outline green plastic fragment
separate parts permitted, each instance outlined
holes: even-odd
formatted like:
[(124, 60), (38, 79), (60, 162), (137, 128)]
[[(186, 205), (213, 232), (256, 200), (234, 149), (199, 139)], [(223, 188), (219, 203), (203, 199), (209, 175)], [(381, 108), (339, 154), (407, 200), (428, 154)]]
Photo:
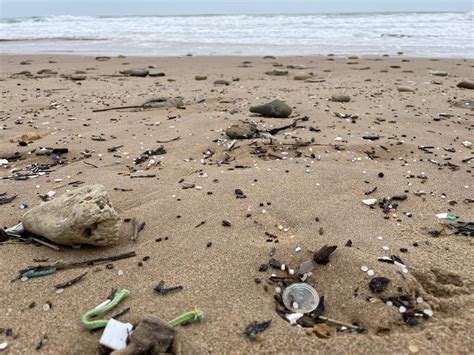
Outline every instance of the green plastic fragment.
[(197, 309), (194, 310), (189, 312), (187, 312), (176, 318), (170, 321), (169, 322), (170, 325), (175, 326), (185, 324), (192, 322), (202, 321), (204, 317), (204, 313), (201, 311)]
[(50, 269), (40, 270), (33, 270), (27, 271), (21, 274), (21, 277), (25, 277), (30, 278), (46, 276), (53, 274), (57, 271), (56, 268), (48, 268)]
[(125, 289), (123, 289), (115, 293), (114, 299), (105, 305), (98, 308), (95, 308), (85, 313), (81, 317), (81, 323), (85, 329), (92, 330), (105, 327), (109, 320), (91, 320), (91, 318), (101, 315), (106, 313), (115, 307), (124, 299), (128, 296), (130, 292)]

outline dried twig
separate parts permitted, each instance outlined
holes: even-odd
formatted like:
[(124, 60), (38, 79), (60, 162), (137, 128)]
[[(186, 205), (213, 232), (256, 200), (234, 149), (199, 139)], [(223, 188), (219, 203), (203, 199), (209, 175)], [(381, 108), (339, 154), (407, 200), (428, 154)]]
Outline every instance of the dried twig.
[(83, 279), (87, 273), (87, 272), (84, 273), (75, 278), (70, 280), (63, 283), (58, 284), (54, 286), (57, 289), (63, 289), (71, 286), (77, 283)]

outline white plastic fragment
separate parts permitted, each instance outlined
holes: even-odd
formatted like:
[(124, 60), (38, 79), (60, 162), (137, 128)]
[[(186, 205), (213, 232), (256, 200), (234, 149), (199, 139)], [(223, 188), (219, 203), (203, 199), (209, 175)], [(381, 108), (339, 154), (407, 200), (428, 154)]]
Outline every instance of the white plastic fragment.
[(304, 315), (300, 313), (290, 313), (285, 315), (288, 320), (290, 324), (291, 325), (295, 325), (298, 319), (300, 319)]
[(45, 311), (49, 311), (50, 309), (50, 305), (47, 303), (46, 303), (42, 306), (44, 312)]
[(405, 313), (407, 311), (406, 307), (402, 306), (399, 307), (399, 312), (401, 313)]
[(110, 349), (117, 350), (125, 349), (127, 346), (127, 339), (129, 335), (133, 328), (133, 325), (129, 323), (123, 323), (112, 318), (108, 322), (100, 339), (100, 344), (105, 346)]
[(7, 342), (3, 342), (1, 343), (0, 344), (0, 350), (4, 350), (8, 347), (8, 343)]
[(436, 217), (439, 219), (447, 219), (448, 215), (448, 213), (438, 213), (440, 214), (436, 214)]
[(432, 317), (433, 315), (433, 310), (429, 309), (425, 309), (424, 311), (423, 309), (423, 313), (429, 317)]
[(7, 166), (9, 163), (10, 162), (6, 159), (0, 159), (0, 166)]
[(375, 273), (374, 270), (368, 270), (367, 272), (368, 276), (374, 276)]
[(365, 266), (361, 266), (361, 270), (364, 272), (366, 272), (370, 269), (368, 267), (364, 265)]

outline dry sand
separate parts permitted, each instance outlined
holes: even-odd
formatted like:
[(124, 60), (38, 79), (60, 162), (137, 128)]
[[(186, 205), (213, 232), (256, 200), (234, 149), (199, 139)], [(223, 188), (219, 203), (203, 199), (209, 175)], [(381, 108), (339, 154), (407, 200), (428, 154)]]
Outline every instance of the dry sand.
[[(473, 239), (455, 235), (434, 217), (445, 211), (472, 222), (473, 160), (462, 163), (474, 153), (461, 142), (473, 140), (473, 110), (452, 107), (454, 101), (473, 98), (473, 91), (455, 87), (458, 82), (473, 76), (473, 60), (440, 60), (393, 58), (366, 58), (355, 60), (319, 57), (285, 57), (273, 59), (237, 57), (116, 58), (101, 63), (92, 57), (48, 55), (1, 56), (0, 155), (4, 157), (19, 152), (23, 158), (1, 169), (1, 177), (12, 176), (11, 169), (34, 163), (51, 163), (50, 158), (28, 153), (40, 147), (68, 147), (70, 153), (63, 155), (64, 165), (54, 167), (49, 175), (23, 181), (1, 180), (1, 192), (19, 196), (12, 203), (0, 206), (1, 226), (11, 226), (22, 218), (22, 202), (32, 208), (42, 203), (39, 195), (54, 189), (58, 195), (73, 187), (68, 182), (105, 185), (117, 210), (125, 217), (147, 222), (136, 243), (125, 237), (116, 247), (55, 250), (11, 241), (0, 244), (0, 328), (13, 328), (13, 337), (0, 332), (0, 342), (8, 340), (7, 354), (33, 353), (39, 341), (48, 335), (39, 354), (96, 354), (100, 333), (82, 330), (79, 315), (103, 301), (113, 288), (128, 288), (132, 294), (113, 313), (132, 308), (121, 320), (136, 323), (148, 313), (168, 320), (197, 306), (205, 313), (205, 322), (179, 328), (185, 352), (242, 353), (254, 352), (305, 353), (435, 353), (466, 354), (473, 351)], [(321, 340), (308, 329), (292, 326), (275, 313), (274, 284), (269, 283), (270, 273), (285, 274), (277, 271), (258, 272), (260, 264), (268, 262), (271, 250), (276, 247), (275, 258), (295, 268), (324, 244), (339, 246), (327, 266), (318, 265), (309, 281), (326, 299), (325, 316), (367, 328), (368, 334), (341, 334)], [(226, 148), (214, 140), (226, 138), (222, 130), (242, 120), (256, 121), (260, 127), (276, 127), (292, 120), (264, 118), (248, 113), (249, 106), (278, 98), (294, 107), (293, 117), (309, 116), (303, 127), (278, 133), (269, 152), (286, 159), (266, 159), (251, 154), (253, 140), (238, 141), (229, 164), (219, 164)], [(23, 282), (9, 282), (36, 259), (75, 261), (121, 253), (135, 249), (138, 257), (116, 262), (113, 269), (93, 267), (81, 282), (56, 295), (53, 286), (83, 273), (81, 268)], [(397, 308), (367, 301), (369, 276), (360, 270), (363, 264), (392, 280), (383, 297), (403, 293), (422, 297), (435, 315), (413, 327), (404, 323)], [(129, 178), (129, 169), (140, 152), (179, 136), (179, 140), (163, 144), (168, 153), (157, 158), (162, 163), (145, 171), (155, 178)], [(186, 109), (128, 110), (95, 113), (91, 110), (108, 106), (135, 105), (157, 96), (184, 97)], [(370, 208), (361, 202), (364, 198), (389, 196), (405, 193), (409, 196), (387, 220), (380, 207)], [(250, 321), (273, 320), (261, 342), (250, 342), (242, 333)], [(294, 81), (292, 76), (302, 70), (289, 69), (289, 76), (267, 76), (266, 71), (302, 64), (319, 82)], [(140, 78), (111, 76), (124, 69), (145, 67), (154, 65), (152, 72), (165, 72), (167, 76)], [(399, 255), (410, 271), (404, 279), (397, 266), (376, 261), (379, 256)], [(43, 137), (22, 148), (9, 139), (28, 131), (38, 132)], [(168, 285), (183, 284), (184, 290), (163, 296), (152, 290), (161, 279)], [(353, 99), (345, 104), (328, 101), (332, 94), (348, 93)], [(64, 77), (84, 70), (88, 79), (76, 83)], [(319, 144), (294, 149), (295, 138)], [(416, 93), (399, 93), (396, 84), (413, 86)], [(335, 116), (334, 111), (359, 116), (354, 122)], [(181, 178), (202, 188), (182, 189)], [(57, 71), (59, 75), (36, 75), (41, 68)], [(235, 188), (243, 189), (247, 199), (235, 199)], [(216, 153), (202, 165), (201, 159), (208, 149)], [(380, 135), (379, 141), (362, 140), (364, 134)], [(278, 243), (268, 242), (265, 232), (278, 235)], [(229, 86), (213, 85), (218, 78), (232, 81)], [(430, 70), (447, 71), (448, 77), (432, 76)], [(433, 146), (432, 155), (419, 149), (418, 145)], [(442, 231), (438, 238), (427, 233), (433, 228)], [(107, 148), (123, 145), (116, 153), (108, 153)], [(209, 76), (206, 81), (195, 81), (197, 74)], [(24, 70), (30, 71), (33, 76), (13, 75)], [(221, 226), (224, 218), (233, 222), (231, 227)], [(92, 135), (101, 135), (105, 141), (92, 141)], [(52, 304), (50, 311), (42, 311), (46, 301)], [(137, 263), (146, 256), (151, 256), (140, 268)], [(321, 132), (310, 132), (309, 127), (319, 127)], [(452, 115), (438, 120), (440, 112)], [(413, 194), (423, 189), (425, 197)], [(114, 188), (134, 189), (127, 193)], [(269, 139), (258, 138), (260, 146)], [(457, 171), (445, 164), (457, 164)], [(19, 65), (29, 58), (32, 64)], [(80, 153), (89, 150), (89, 159)], [(353, 247), (344, 246), (350, 238)], [(375, 193), (364, 195), (375, 187)]]

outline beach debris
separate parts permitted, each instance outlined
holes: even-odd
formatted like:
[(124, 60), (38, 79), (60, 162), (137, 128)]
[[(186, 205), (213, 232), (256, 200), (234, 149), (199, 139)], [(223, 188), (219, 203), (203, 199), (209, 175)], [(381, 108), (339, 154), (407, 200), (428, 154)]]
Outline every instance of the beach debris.
[(149, 71), (148, 69), (129, 69), (121, 71), (120, 70), (120, 74), (121, 74), (133, 77), (144, 77), (148, 76), (150, 72)]
[(368, 286), (369, 286), (370, 290), (375, 293), (380, 293), (384, 291), (385, 291), (391, 280), (385, 277), (376, 277), (372, 279), (371, 279)]
[(184, 107), (183, 98), (178, 96), (178, 97), (173, 98), (161, 97), (151, 98), (153, 99), (148, 100), (141, 105), (142, 108), (171, 108), (173, 107), (178, 108), (182, 108)]
[(195, 80), (200, 81), (202, 81), (207, 80), (207, 76), (203, 75), (196, 75), (195, 78)]
[(331, 97), (331, 101), (336, 102), (344, 103), (349, 102), (351, 101), (351, 97), (349, 95), (343, 94), (333, 94)]
[(460, 100), (453, 103), (454, 108), (455, 107), (465, 109), (469, 109), (474, 110), (474, 100)]
[(87, 76), (86, 75), (78, 74), (73, 74), (68, 77), (68, 78), (73, 81), (83, 81), (87, 79)]
[(270, 327), (272, 321), (271, 320), (267, 320), (267, 321), (260, 322), (254, 321), (247, 326), (244, 331), (244, 334), (250, 339), (255, 341), (258, 337), (258, 335)]
[(471, 90), (474, 89), (474, 81), (462, 80), (464, 81), (459, 82), (457, 85), (458, 88), (471, 89)]
[(415, 88), (414, 88), (410, 86), (402, 85), (398, 85), (397, 87), (397, 91), (400, 92), (415, 92)]
[(337, 249), (337, 246), (329, 246), (325, 245), (322, 247), (317, 251), (313, 254), (313, 261), (317, 264), (321, 265), (325, 265), (330, 261), (329, 258), (332, 253)]
[(453, 215), (449, 215), (448, 213), (441, 213), (434, 215), (439, 219), (445, 219), (450, 221), (454, 221), (458, 219), (458, 217)]
[(114, 308), (123, 300), (128, 297), (130, 292), (126, 289), (121, 289), (123, 290), (116, 291), (113, 296), (109, 298), (98, 306), (88, 311), (81, 316), (81, 322), (84, 329), (91, 330), (107, 327), (108, 320), (99, 320), (94, 317), (100, 316), (108, 312)]
[(240, 124), (237, 124), (230, 127), (226, 129), (225, 134), (231, 139), (249, 139), (254, 137), (257, 133), (257, 127), (255, 124), (251, 123), (244, 123)]
[(98, 246), (106, 246), (114, 244), (119, 241), (119, 231), (122, 220), (112, 205), (103, 185), (89, 185), (67, 192), (55, 199), (47, 202), (28, 211), (22, 218), (23, 227), (29, 232), (46, 238), (56, 243), (66, 245), (86, 244)]
[(6, 349), (7, 349), (8, 345), (8, 342), (4, 341), (2, 342), (0, 342), (0, 351), (2, 351)]
[(138, 157), (133, 160), (134, 164), (136, 165), (142, 163), (146, 161), (151, 157), (159, 155), (163, 155), (167, 153), (167, 152), (163, 145), (162, 145), (157, 148), (148, 150), (144, 152)]
[(129, 342), (126, 346), (126, 351), (121, 352), (116, 351), (111, 354), (115, 355), (122, 355), (154, 354), (171, 353), (173, 344), (176, 336), (176, 330), (168, 323), (154, 316), (147, 316), (141, 320), (129, 338)]
[(183, 98), (178, 96), (179, 97), (171, 98), (161, 97), (153, 98), (147, 101), (140, 105), (119, 106), (115, 107), (109, 107), (101, 109), (95, 109), (91, 112), (102, 112), (115, 110), (128, 109), (152, 109), (171, 108), (175, 107), (176, 108), (184, 108)]
[(227, 80), (219, 79), (214, 81), (214, 85), (221, 85), (228, 86), (232, 83), (231, 82)]
[(362, 200), (362, 203), (368, 206), (371, 206), (376, 204), (377, 203), (377, 199), (373, 198), (369, 199), (366, 199)]
[(95, 60), (100, 61), (107, 61), (111, 59), (111, 57), (107, 56), (99, 56), (95, 57)]
[(157, 293), (164, 294), (162, 295), (175, 291), (182, 290), (183, 288), (184, 287), (180, 285), (169, 287), (165, 287), (165, 283), (162, 279), (154, 289)]
[(25, 269), (19, 271), (20, 278), (25, 277), (27, 278), (32, 277), (45, 276), (50, 275), (58, 271), (68, 270), (71, 269), (88, 267), (102, 264), (129, 258), (136, 256), (136, 252), (132, 251), (124, 253), (107, 257), (104, 257), (86, 260), (78, 262), (58, 262), (50, 265), (46, 265), (30, 266)]
[(133, 325), (129, 323), (123, 323), (112, 318), (109, 319), (102, 335), (99, 341), (100, 344), (110, 349), (117, 350), (125, 349), (127, 346), (127, 340), (133, 328)]
[(307, 80), (312, 78), (312, 75), (304, 72), (300, 72), (302, 73), (299, 73), (294, 76), (294, 80), (300, 81)]
[(459, 221), (455, 224), (451, 226), (456, 230), (455, 233), (457, 235), (469, 236), (474, 237), (474, 222), (461, 222)]
[(393, 202), (396, 201), (403, 201), (407, 199), (407, 195), (394, 195), (396, 196), (389, 197), (385, 197), (381, 200), (379, 202), (379, 206), (383, 211), (386, 215), (387, 214), (391, 212), (394, 213), (398, 207), (398, 203)]
[(290, 116), (292, 112), (292, 108), (287, 104), (283, 101), (279, 100), (274, 100), (270, 102), (262, 105), (250, 107), (250, 112), (259, 114), (265, 117), (280, 118), (286, 118)]
[(58, 284), (54, 285), (55, 289), (59, 290), (60, 289), (64, 289), (70, 287), (79, 282), (86, 276), (88, 272), (85, 272), (80, 275), (68, 281)]
[(318, 336), (316, 337), (326, 339), (335, 335), (336, 333), (336, 329), (324, 323), (320, 323), (322, 324), (317, 324), (313, 326), (313, 332)]
[(273, 76), (284, 76), (288, 75), (288, 71), (286, 70), (280, 70), (276, 69), (274, 70), (265, 72), (266, 75)]
[(284, 289), (282, 296), (283, 303), (287, 309), (293, 312), (302, 313), (302, 314), (309, 313), (316, 309), (318, 305), (320, 300), (319, 296), (317, 292), (313, 287), (306, 283), (294, 283)]
[(10, 203), (16, 199), (17, 195), (13, 195), (9, 197), (8, 198), (7, 193), (0, 193), (0, 205), (2, 205)]
[(448, 73), (445, 71), (432, 70), (428, 72), (430, 73), (428, 74), (435, 76), (444, 77), (448, 76)]
[(235, 195), (237, 199), (243, 199), (247, 197), (243, 191), (240, 189), (238, 188), (234, 190)]
[(23, 134), (22, 134), (11, 139), (10, 142), (15, 143), (24, 142), (28, 142), (37, 140), (41, 138), (40, 134), (39, 134), (35, 132), (27, 132)]

